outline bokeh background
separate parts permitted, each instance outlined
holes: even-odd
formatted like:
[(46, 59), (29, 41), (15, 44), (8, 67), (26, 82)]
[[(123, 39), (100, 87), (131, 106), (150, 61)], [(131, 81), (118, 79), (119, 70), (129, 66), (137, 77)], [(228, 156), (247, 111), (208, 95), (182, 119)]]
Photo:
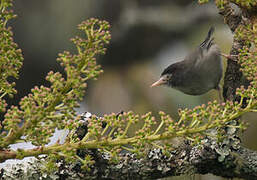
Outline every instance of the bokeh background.
[[(30, 92), (35, 85), (48, 85), (44, 78), (50, 70), (64, 72), (56, 61), (57, 54), (66, 50), (74, 52), (74, 47), (69, 39), (78, 33), (76, 27), (82, 21), (91, 17), (104, 19), (110, 22), (112, 38), (106, 54), (98, 59), (104, 70), (104, 74), (99, 77), (97, 81), (89, 81), (85, 98), (81, 105), (79, 112), (89, 111), (98, 115), (108, 113), (132, 110), (140, 114), (150, 111), (156, 114), (161, 110), (171, 114), (176, 119), (178, 108), (190, 108), (218, 98), (218, 93), (214, 90), (202, 96), (189, 96), (167, 87), (150, 88), (151, 83), (158, 79), (163, 69), (172, 63), (182, 60), (187, 53), (203, 41), (211, 25), (215, 26), (216, 30), (214, 35), (216, 42), (224, 53), (229, 53), (233, 36), (229, 29), (224, 23), (215, 5), (211, 3), (200, 5), (196, 1), (184, 0), (130, 0), (124, 1), (116, 0), (27, 0), (14, 2), (14, 9), (18, 17), (9, 24), (13, 27), (15, 41), (23, 51), (24, 59), (24, 65), (20, 73), (20, 79), (16, 81), (18, 93), (10, 103), (17, 104), (18, 100)], [(257, 144), (255, 139), (257, 123), (255, 114), (248, 114), (245, 119), (250, 119), (250, 126), (242, 136), (242, 141), (247, 147), (257, 150)], [(212, 175), (196, 176), (196, 179), (223, 179)], [(224, 67), (227, 64), (224, 59)], [(191, 178), (187, 176), (181, 179)]]

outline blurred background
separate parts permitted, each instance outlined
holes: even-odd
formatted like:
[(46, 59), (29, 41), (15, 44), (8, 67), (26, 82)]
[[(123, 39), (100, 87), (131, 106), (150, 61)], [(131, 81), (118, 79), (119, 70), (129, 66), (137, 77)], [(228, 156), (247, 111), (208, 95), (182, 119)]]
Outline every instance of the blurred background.
[[(187, 53), (203, 41), (211, 25), (215, 26), (216, 30), (214, 36), (216, 42), (224, 53), (229, 53), (233, 37), (228, 27), (224, 24), (223, 19), (218, 13), (216, 6), (212, 3), (200, 5), (195, 1), (185, 0), (131, 0), (127, 1), (115, 0), (54, 0), (27, 0), (25, 1), (14, 1), (14, 9), (18, 17), (10, 23), (13, 28), (15, 41), (23, 51), (24, 59), (24, 65), (20, 73), (20, 79), (16, 81), (18, 92), (14, 99), (10, 100), (9, 104), (17, 104), (19, 99), (29, 93), (35, 85), (49, 85), (44, 79), (47, 73), (51, 70), (64, 72), (60, 65), (56, 62), (57, 54), (66, 50), (74, 52), (74, 45), (68, 40), (78, 32), (76, 28), (80, 22), (91, 17), (99, 18), (109, 21), (111, 25), (112, 40), (107, 49), (106, 55), (99, 57), (98, 62), (103, 66), (104, 72), (97, 81), (88, 81), (88, 90), (78, 112), (88, 111), (100, 116), (106, 113), (134, 110), (136, 113), (143, 114), (151, 110), (156, 115), (160, 110), (169, 113), (176, 119), (178, 108), (190, 108), (218, 98), (218, 93), (214, 90), (202, 96), (190, 96), (166, 87), (149, 88), (151, 84), (158, 79), (163, 69), (172, 63), (183, 60)], [(242, 141), (247, 147), (257, 150), (257, 143), (253, 137), (257, 135), (256, 131), (257, 121), (250, 121), (251, 125), (242, 136)], [(196, 177), (196, 179), (223, 179), (209, 175)], [(257, 119), (253, 114), (248, 114), (245, 119)], [(227, 64), (224, 59), (224, 67)], [(181, 177), (188, 180), (188, 177)]]

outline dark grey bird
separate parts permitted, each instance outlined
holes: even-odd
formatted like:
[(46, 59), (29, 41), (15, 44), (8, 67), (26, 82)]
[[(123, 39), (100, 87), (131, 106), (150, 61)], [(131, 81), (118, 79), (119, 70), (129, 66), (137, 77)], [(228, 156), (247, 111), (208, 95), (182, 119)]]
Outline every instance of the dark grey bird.
[(184, 60), (170, 65), (161, 73), (160, 79), (151, 85), (151, 87), (163, 85), (166, 85), (182, 92), (189, 95), (201, 95), (207, 92), (212, 89), (218, 90), (220, 98), (221, 98), (220, 88), (219, 84), (222, 77), (223, 66), (220, 49), (214, 42), (214, 38), (212, 38), (214, 31), (214, 27), (211, 27), (204, 41), (195, 49), (186, 56)]

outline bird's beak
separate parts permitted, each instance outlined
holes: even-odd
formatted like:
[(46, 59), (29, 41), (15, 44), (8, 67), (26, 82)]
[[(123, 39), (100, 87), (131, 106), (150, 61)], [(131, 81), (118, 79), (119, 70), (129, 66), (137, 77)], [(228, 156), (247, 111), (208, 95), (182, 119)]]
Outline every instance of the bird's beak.
[(152, 84), (151, 87), (154, 87), (162, 85), (166, 83), (166, 82), (164, 77), (161, 77), (160, 79)]

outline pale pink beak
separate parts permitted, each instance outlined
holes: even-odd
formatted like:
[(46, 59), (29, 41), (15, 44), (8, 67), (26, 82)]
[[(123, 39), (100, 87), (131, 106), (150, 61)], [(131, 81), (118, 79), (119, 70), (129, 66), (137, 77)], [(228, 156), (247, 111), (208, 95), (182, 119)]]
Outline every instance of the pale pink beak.
[(152, 84), (151, 87), (154, 87), (159, 86), (166, 83), (165, 79), (166, 78), (162, 77), (160, 79)]

